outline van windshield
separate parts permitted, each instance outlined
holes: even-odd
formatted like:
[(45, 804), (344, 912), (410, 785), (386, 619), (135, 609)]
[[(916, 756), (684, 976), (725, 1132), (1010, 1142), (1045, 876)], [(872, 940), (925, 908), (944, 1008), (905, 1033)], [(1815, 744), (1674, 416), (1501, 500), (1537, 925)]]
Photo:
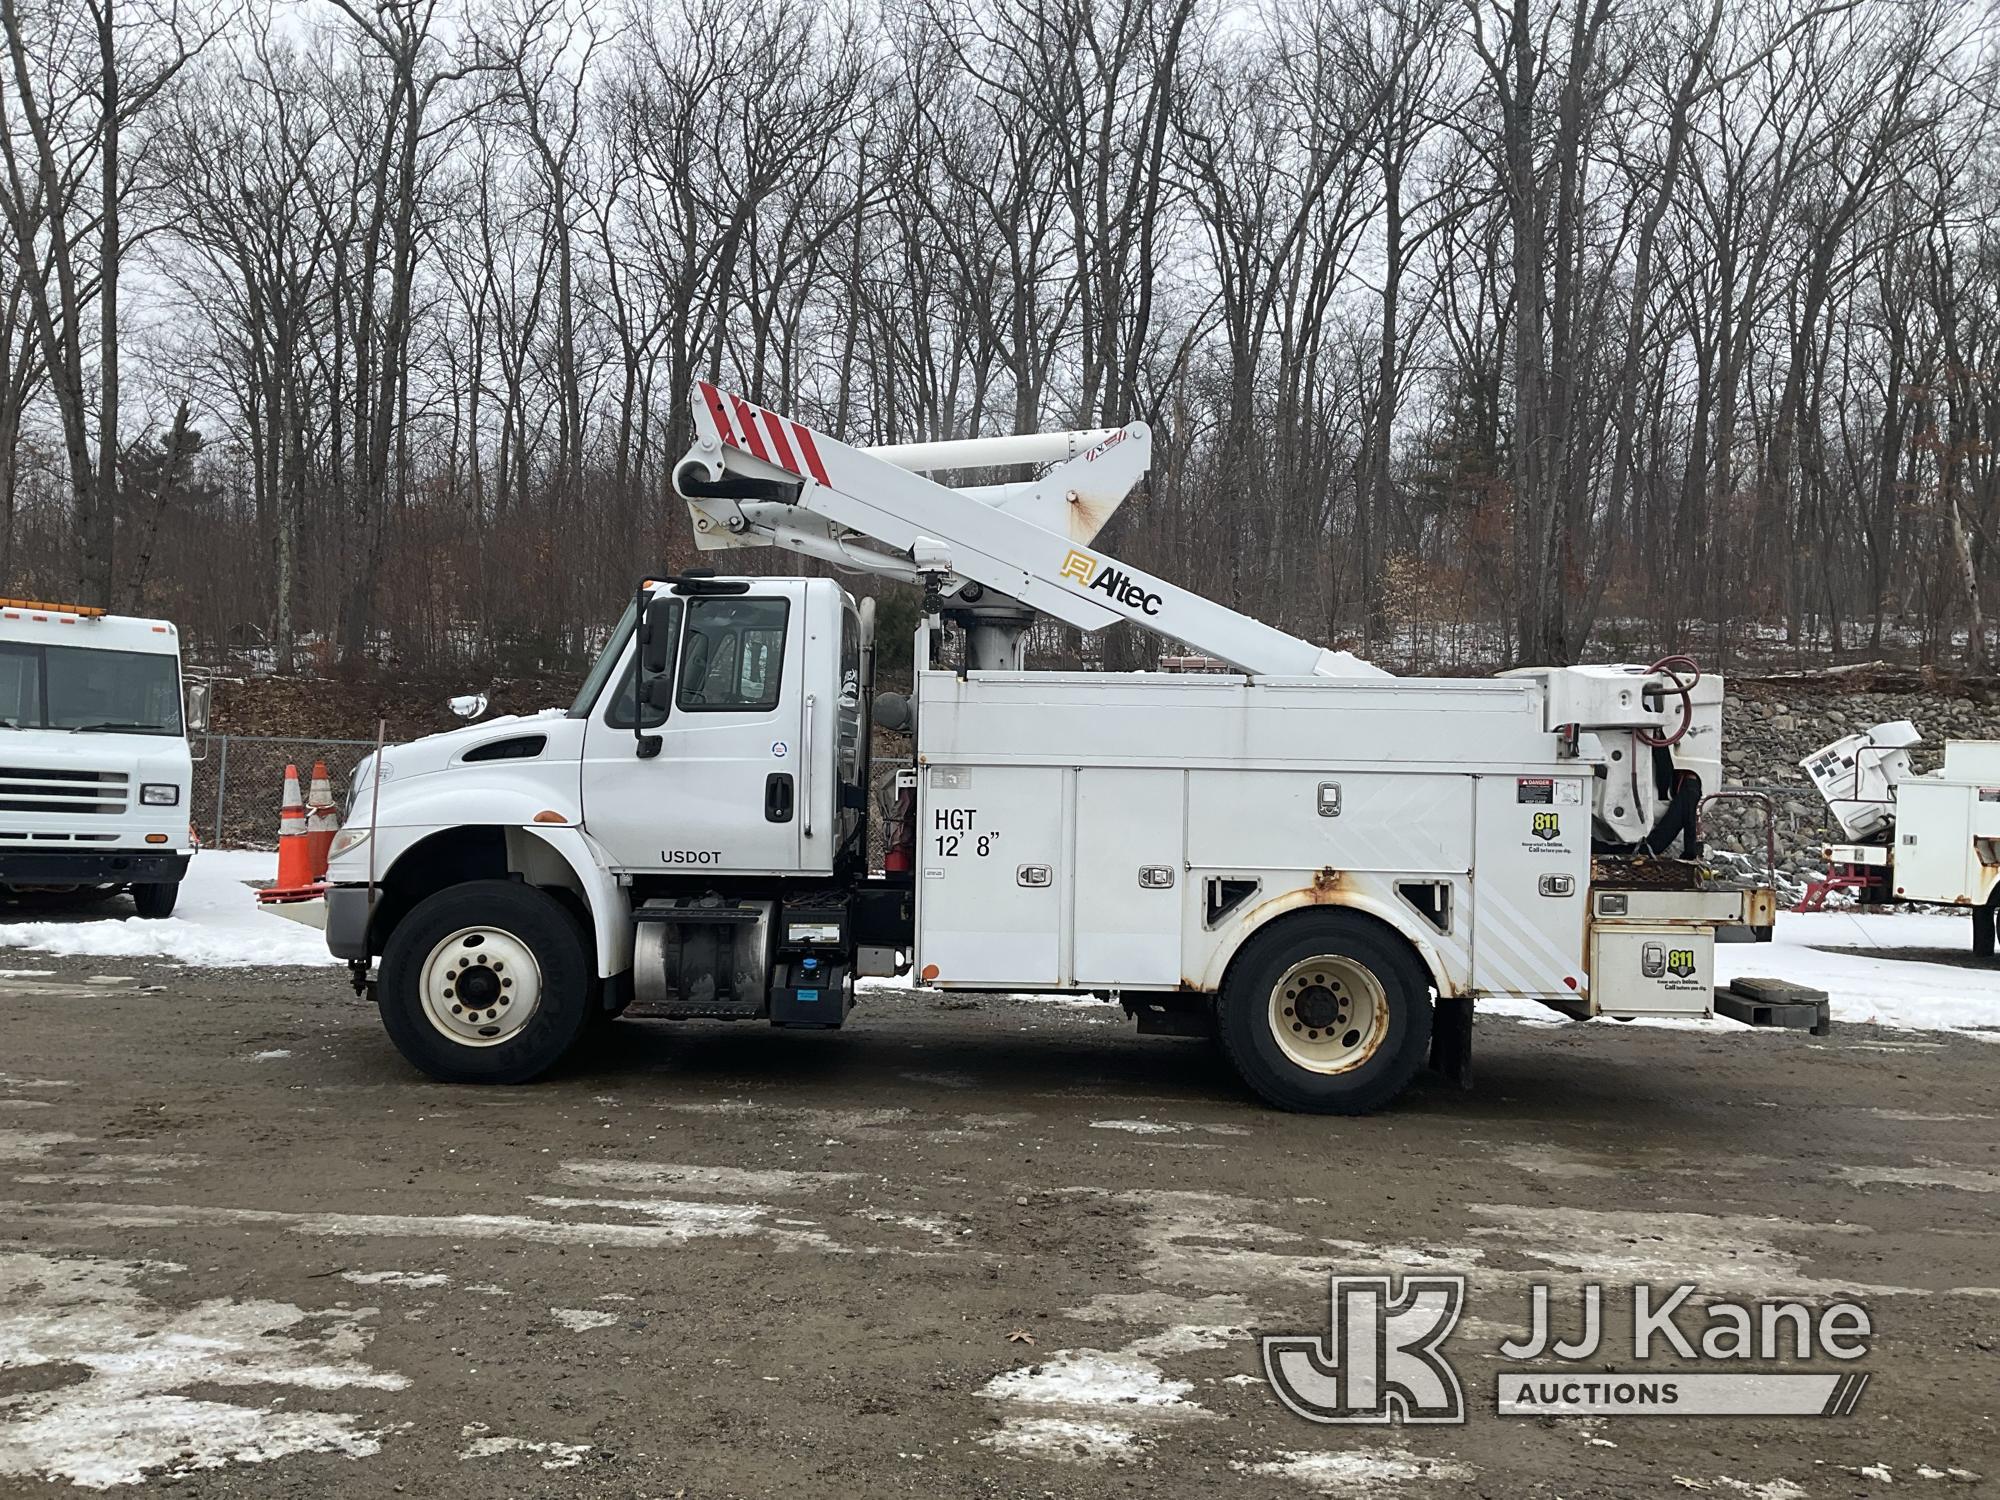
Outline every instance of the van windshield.
[(0, 642), (0, 727), (179, 736), (182, 732), (181, 701), (177, 658), (168, 654)]

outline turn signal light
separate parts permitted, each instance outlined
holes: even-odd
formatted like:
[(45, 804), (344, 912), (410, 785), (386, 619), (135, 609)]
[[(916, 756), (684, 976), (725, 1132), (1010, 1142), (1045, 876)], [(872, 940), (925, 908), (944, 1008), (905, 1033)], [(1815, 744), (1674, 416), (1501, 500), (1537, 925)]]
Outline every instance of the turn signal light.
[(149, 844), (164, 844), (169, 842), (169, 835), (162, 833), (151, 833), (146, 835), (146, 842)]

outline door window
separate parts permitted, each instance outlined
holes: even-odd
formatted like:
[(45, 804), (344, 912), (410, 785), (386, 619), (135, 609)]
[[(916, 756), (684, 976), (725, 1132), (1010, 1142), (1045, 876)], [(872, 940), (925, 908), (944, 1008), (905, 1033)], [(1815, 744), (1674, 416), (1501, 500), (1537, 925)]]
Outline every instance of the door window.
[(676, 706), (689, 712), (761, 712), (778, 705), (789, 605), (783, 598), (727, 596), (699, 598), (689, 604), (681, 661)]

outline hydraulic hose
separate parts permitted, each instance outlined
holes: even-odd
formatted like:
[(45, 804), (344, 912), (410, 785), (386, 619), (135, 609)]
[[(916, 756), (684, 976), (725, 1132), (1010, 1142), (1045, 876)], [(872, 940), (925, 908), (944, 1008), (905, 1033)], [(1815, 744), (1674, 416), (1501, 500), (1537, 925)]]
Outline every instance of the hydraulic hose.
[(1680, 724), (1669, 733), (1659, 734), (1643, 729), (1634, 732), (1640, 743), (1655, 748), (1668, 748), (1680, 742), (1692, 726), (1693, 712), (1691, 691), (1701, 678), (1700, 668), (1691, 656), (1676, 654), (1661, 658), (1648, 668), (1648, 675), (1658, 674), (1668, 677), (1672, 690), (1680, 695), (1682, 711)]

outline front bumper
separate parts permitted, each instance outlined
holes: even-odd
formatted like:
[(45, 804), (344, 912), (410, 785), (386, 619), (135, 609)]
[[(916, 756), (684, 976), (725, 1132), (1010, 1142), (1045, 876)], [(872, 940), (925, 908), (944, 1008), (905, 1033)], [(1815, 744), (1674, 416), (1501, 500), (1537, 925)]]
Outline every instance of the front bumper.
[(8, 848), (0, 851), (0, 885), (162, 884), (179, 882), (185, 875), (191, 854), (144, 849), (113, 849), (84, 852)]

